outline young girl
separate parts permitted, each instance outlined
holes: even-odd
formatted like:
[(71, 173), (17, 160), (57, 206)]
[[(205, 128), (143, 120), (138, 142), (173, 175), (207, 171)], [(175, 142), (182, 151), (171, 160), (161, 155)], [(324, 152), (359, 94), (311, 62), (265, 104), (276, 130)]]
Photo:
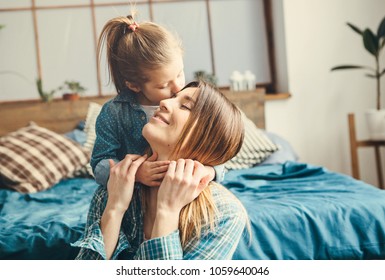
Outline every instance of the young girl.
[(170, 160), (166, 175), (159, 187), (147, 187), (139, 183), (135, 183), (135, 174), (147, 157), (138, 155), (128, 155), (117, 164), (110, 160), (111, 167), (110, 178), (107, 188), (100, 186), (91, 203), (84, 237), (73, 245), (82, 247), (76, 259), (231, 259), (248, 221), (246, 212), (239, 200), (224, 187), (214, 182), (205, 187), (203, 164), (212, 165), (219, 165), (233, 157), (239, 150), (243, 141), (243, 124), (240, 111), (219, 92), (206, 84), (191, 83), (174, 97), (160, 102), (160, 107), (143, 129), (143, 135), (149, 143), (152, 151), (158, 153), (158, 160)]
[[(106, 187), (110, 170), (109, 159), (119, 162), (128, 154), (144, 154), (148, 144), (142, 135), (142, 128), (152, 116), (161, 100), (172, 97), (185, 85), (182, 44), (172, 33), (155, 23), (147, 22), (139, 24), (135, 22), (132, 16), (114, 18), (107, 22), (102, 31), (98, 45), (98, 52), (100, 57), (103, 44), (106, 43), (106, 50), (110, 76), (116, 88), (118, 95), (104, 105), (97, 119), (96, 128), (96, 138), (91, 160), (91, 164), (96, 181)], [(169, 161), (155, 161), (158, 155), (154, 153), (139, 169), (136, 175), (136, 180), (148, 186), (158, 186), (168, 167)], [(215, 178), (215, 170), (210, 166), (206, 167), (209, 179)], [(218, 167), (218, 181), (223, 173), (223, 167)]]

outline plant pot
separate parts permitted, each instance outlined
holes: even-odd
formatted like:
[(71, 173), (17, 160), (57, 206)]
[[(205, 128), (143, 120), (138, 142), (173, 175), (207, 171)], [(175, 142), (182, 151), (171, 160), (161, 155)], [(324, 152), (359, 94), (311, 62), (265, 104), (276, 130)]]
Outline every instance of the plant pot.
[(80, 97), (81, 96), (77, 93), (64, 93), (63, 95), (63, 99), (66, 100), (78, 100)]
[(368, 129), (369, 134), (369, 138), (372, 140), (385, 140), (385, 109), (379, 110), (373, 109), (371, 109), (366, 112), (366, 118)]

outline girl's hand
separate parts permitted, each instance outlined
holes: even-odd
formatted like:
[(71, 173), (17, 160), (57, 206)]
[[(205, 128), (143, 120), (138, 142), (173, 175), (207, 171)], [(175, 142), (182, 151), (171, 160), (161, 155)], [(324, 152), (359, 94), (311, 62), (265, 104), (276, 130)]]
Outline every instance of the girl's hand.
[(161, 182), (165, 175), (169, 165), (170, 161), (156, 161), (157, 157), (157, 153), (155, 153), (145, 161), (139, 168), (136, 174), (136, 181), (141, 183), (147, 186), (154, 187), (159, 187), (161, 183)]
[(179, 159), (177, 162), (173, 161), (170, 162), (169, 167), (158, 191), (157, 210), (162, 211), (170, 211), (178, 214), (183, 207), (193, 201), (207, 185), (210, 179), (204, 166), (199, 162), (188, 159)]
[(127, 209), (131, 201), (134, 188), (135, 179), (135, 175), (138, 169), (142, 163), (146, 160), (147, 156), (133, 155), (128, 154), (121, 162), (117, 163), (110, 159), (109, 161), (110, 165), (110, 175), (107, 186), (108, 194), (108, 198), (107, 207), (124, 213)]

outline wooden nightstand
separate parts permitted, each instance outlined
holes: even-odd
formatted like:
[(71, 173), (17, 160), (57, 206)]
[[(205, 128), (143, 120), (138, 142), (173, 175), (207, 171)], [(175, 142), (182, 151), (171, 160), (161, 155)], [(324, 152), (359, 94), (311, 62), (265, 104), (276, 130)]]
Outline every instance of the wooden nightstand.
[(370, 140), (357, 140), (356, 134), (355, 123), (355, 117), (353, 113), (348, 114), (349, 132), (350, 142), (351, 158), (352, 174), (355, 179), (360, 179), (359, 170), (358, 147), (374, 147), (376, 164), (378, 177), (379, 187), (384, 190), (384, 183), (383, 179), (381, 159), (380, 152), (380, 147), (385, 145), (385, 140), (378, 141)]

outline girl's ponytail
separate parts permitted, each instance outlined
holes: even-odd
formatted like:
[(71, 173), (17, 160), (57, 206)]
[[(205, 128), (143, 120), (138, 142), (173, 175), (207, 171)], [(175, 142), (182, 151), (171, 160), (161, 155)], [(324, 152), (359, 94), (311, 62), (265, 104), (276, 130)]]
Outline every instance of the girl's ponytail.
[(142, 86), (147, 80), (145, 73), (146, 70), (155, 69), (169, 63), (175, 54), (175, 51), (182, 51), (180, 40), (173, 34), (157, 24), (150, 22), (146, 22), (139, 24), (135, 21), (133, 16), (130, 15), (126, 17), (117, 17), (110, 20), (105, 24), (100, 36), (97, 50), (99, 61), (102, 54), (102, 47), (105, 42), (106, 46), (106, 53), (110, 78), (114, 84), (119, 95), (126, 87), (127, 81), (138, 86)]

